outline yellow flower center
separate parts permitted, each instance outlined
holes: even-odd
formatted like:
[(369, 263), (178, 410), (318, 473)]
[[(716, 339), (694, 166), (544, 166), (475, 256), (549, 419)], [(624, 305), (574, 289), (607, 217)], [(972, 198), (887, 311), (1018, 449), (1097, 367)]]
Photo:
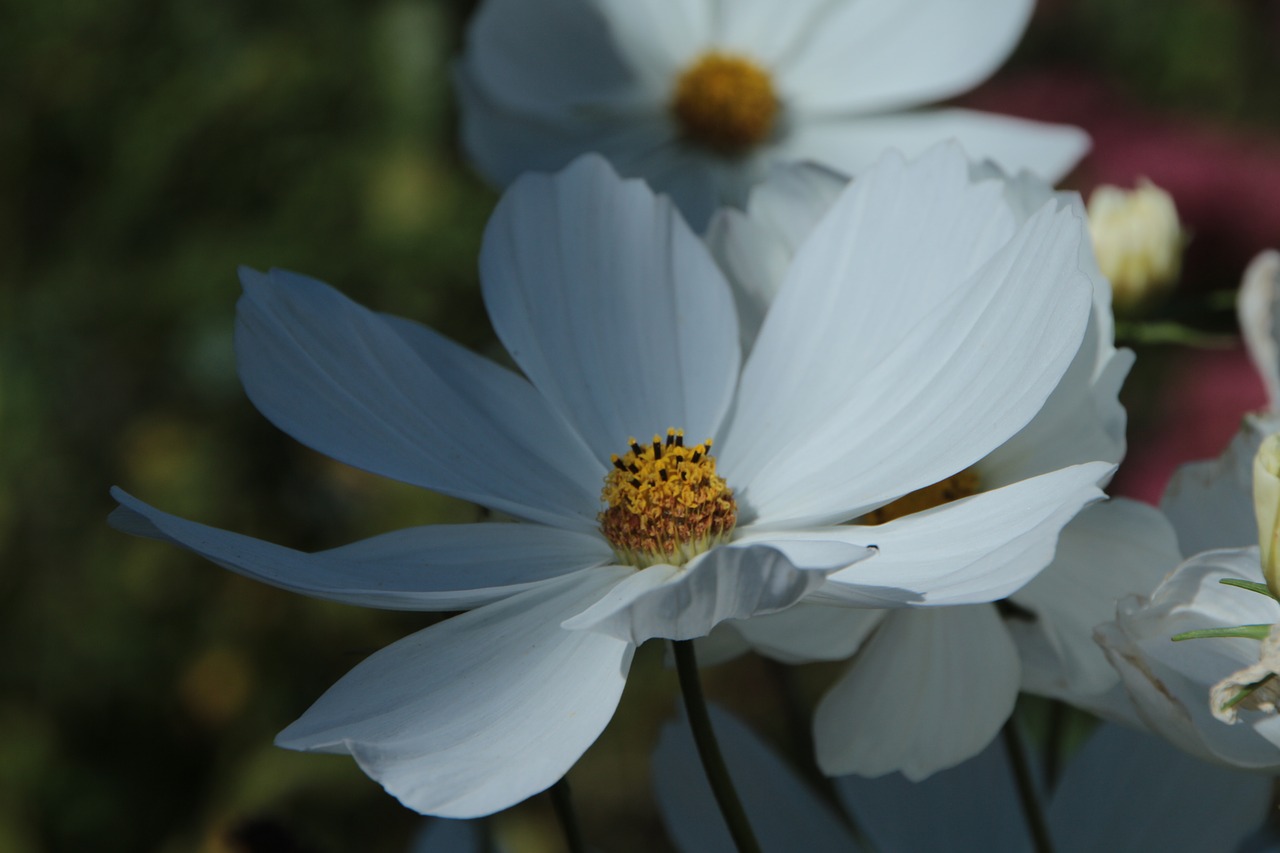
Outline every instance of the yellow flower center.
[(929, 509), (975, 494), (982, 490), (979, 475), (970, 467), (942, 481), (910, 493), (863, 516), (861, 522), (867, 524), (881, 524), (914, 513)]
[(611, 456), (613, 468), (606, 477), (601, 499), (607, 506), (598, 516), (603, 534), (622, 563), (641, 568), (661, 563), (679, 565), (727, 540), (736, 523), (736, 503), (723, 478), (717, 476), (715, 459), (710, 453), (711, 439), (691, 448), (684, 446), (683, 431), (669, 428), (665, 440), (655, 434), (650, 445), (642, 446), (632, 437), (626, 456)]
[(682, 73), (676, 83), (671, 108), (684, 136), (691, 141), (726, 155), (741, 154), (767, 139), (773, 130), (780, 106), (768, 73), (744, 57), (712, 52), (704, 55)]

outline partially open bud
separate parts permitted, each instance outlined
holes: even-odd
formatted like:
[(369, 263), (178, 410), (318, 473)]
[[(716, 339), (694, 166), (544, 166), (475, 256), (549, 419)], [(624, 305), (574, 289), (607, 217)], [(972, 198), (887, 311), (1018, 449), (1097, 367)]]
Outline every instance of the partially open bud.
[(1277, 564), (1279, 557), (1277, 546), (1280, 541), (1280, 434), (1273, 434), (1263, 441), (1254, 459), (1253, 476), (1254, 507), (1258, 528), (1262, 570), (1268, 587), (1274, 597), (1280, 598), (1280, 568)]
[(1145, 179), (1141, 179), (1136, 189), (1129, 191), (1111, 185), (1101, 185), (1091, 193), (1088, 204), (1088, 224), (1099, 267), (1112, 284), (1114, 310), (1119, 315), (1134, 314), (1156, 302), (1171, 288), (1180, 273), (1182, 253), (1185, 241), (1174, 203), (1169, 194)]

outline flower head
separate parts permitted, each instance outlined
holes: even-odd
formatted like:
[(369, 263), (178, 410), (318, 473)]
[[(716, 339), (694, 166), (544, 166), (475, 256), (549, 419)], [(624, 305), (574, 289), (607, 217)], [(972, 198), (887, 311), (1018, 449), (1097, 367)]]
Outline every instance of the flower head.
[(1180, 271), (1185, 239), (1172, 196), (1147, 180), (1140, 180), (1136, 189), (1130, 191), (1109, 185), (1099, 186), (1091, 193), (1088, 204), (1089, 227), (1100, 268), (1112, 285), (1115, 310), (1121, 313), (1134, 313), (1158, 300), (1175, 284)]
[(1011, 171), (1027, 167), (1054, 181), (1068, 171), (1088, 146), (1082, 131), (954, 108), (922, 112), (915, 107), (964, 92), (990, 75), (1014, 47), (1030, 16), (1032, 0), (869, 0), (776, 4), (757, 0), (729, 3), (699, 0), (487, 0), (477, 9), (454, 77), (461, 107), (463, 144), (479, 170), (493, 182), (505, 185), (527, 170), (559, 168), (583, 152), (596, 151), (608, 157), (623, 174), (641, 177), (672, 197), (695, 228), (701, 229), (717, 206), (745, 203), (748, 191), (776, 161), (815, 160), (854, 175), (870, 166), (887, 146), (916, 156), (937, 141), (955, 137), (973, 154), (994, 158)]
[[(472, 816), (502, 809), (554, 783), (591, 743), (614, 713), (635, 646), (650, 638), (695, 639), (722, 622), (785, 610), (817, 596), (837, 606), (919, 607), (992, 600), (1019, 588), (1038, 568), (1010, 555), (1051, 541), (1061, 520), (1097, 498), (1106, 463), (1073, 466), (918, 517), (898, 534), (843, 522), (968, 466), (1024, 426), (1042, 406), (1079, 348), (1090, 312), (1090, 285), (1075, 264), (1084, 226), (1072, 212), (1049, 205), (1020, 225), (999, 206), (999, 193), (969, 184), (967, 163), (956, 147), (942, 147), (911, 165), (892, 155), (843, 193), (794, 262), (745, 363), (729, 287), (708, 252), (670, 205), (638, 181), (623, 181), (598, 157), (583, 157), (557, 176), (527, 175), (504, 196), (487, 228), (480, 264), (484, 295), (493, 326), (522, 373), (496, 365), (413, 323), (365, 310), (318, 281), (283, 272), (244, 272), (236, 338), (241, 377), (257, 408), (296, 438), (344, 462), (497, 509), (515, 521), (416, 527), (310, 555), (178, 519), (118, 491), (117, 527), (187, 547), (234, 571), (307, 594), (371, 606), (468, 611), (395, 643), (359, 664), (277, 739), (288, 748), (348, 753), (405, 804), (431, 815)], [(655, 444), (626, 439), (657, 434)]]

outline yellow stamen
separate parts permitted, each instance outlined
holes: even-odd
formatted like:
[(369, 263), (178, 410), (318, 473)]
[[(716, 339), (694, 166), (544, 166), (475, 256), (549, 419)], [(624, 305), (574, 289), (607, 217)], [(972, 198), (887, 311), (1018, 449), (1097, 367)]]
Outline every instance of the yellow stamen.
[(693, 447), (684, 447), (683, 431), (670, 428), (665, 439), (655, 433), (651, 443), (643, 447), (632, 437), (626, 456), (611, 456), (613, 467), (606, 477), (601, 497), (607, 507), (598, 515), (603, 533), (622, 563), (642, 568), (661, 563), (680, 565), (728, 538), (736, 523), (736, 503), (724, 480), (716, 474), (716, 461), (710, 453), (711, 439)]
[(970, 467), (942, 481), (912, 492), (863, 516), (861, 522), (867, 524), (881, 524), (914, 513), (933, 508), (955, 500), (977, 494), (981, 489), (981, 484), (978, 474)]
[(676, 83), (671, 108), (685, 137), (689, 140), (723, 154), (739, 155), (766, 140), (773, 131), (780, 106), (769, 74), (750, 60), (736, 55), (712, 52), (704, 55), (682, 73)]

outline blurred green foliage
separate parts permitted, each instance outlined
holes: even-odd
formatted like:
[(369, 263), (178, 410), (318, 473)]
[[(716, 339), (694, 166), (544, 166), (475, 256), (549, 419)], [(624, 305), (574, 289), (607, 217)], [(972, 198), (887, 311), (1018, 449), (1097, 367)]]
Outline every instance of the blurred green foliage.
[[(365, 654), (432, 621), (430, 616), (375, 612), (309, 601), (242, 580), (175, 549), (122, 536), (105, 526), (114, 483), (171, 512), (299, 548), (322, 548), (409, 524), (476, 519), (473, 508), (344, 468), (296, 444), (259, 417), (238, 388), (231, 346), (237, 265), (287, 267), (323, 278), (363, 303), (421, 320), (480, 350), (493, 346), (474, 281), (479, 235), (495, 196), (472, 176), (456, 150), (447, 70), (470, 5), (464, 0), (290, 1), (192, 0), (0, 2), (0, 609), (0, 851), (403, 850), (418, 821), (343, 758), (294, 754), (271, 747), (271, 737)], [(1146, 99), (1244, 121), (1278, 114), (1276, 3), (1084, 0), (1056, 5), (1016, 61), (1079, 62), (1123, 81)], [(589, 840), (608, 849), (652, 850), (660, 844), (647, 791), (647, 754), (673, 689), (655, 650), (645, 648), (615, 724), (575, 771)], [(711, 674), (712, 692), (769, 678), (770, 668), (750, 660)], [(501, 820), (551, 835), (536, 849), (557, 849), (548, 808), (538, 801)]]

